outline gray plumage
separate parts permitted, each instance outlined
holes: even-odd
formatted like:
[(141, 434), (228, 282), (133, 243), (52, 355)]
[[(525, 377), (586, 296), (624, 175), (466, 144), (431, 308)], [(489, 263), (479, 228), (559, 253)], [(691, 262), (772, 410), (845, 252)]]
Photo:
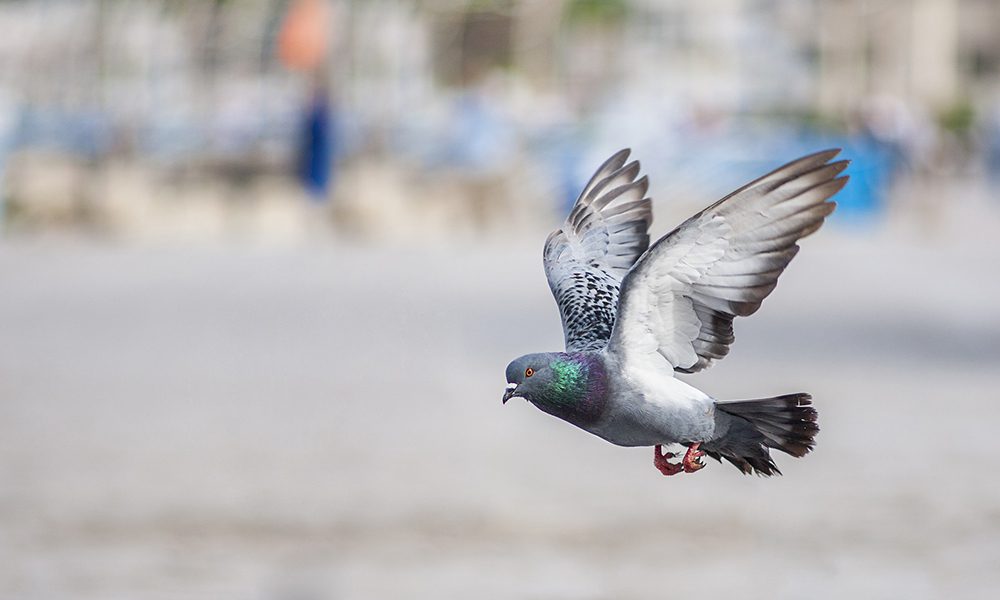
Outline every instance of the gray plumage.
[[(713, 458), (728, 460), (743, 471), (767, 475), (779, 473), (767, 450), (772, 447), (798, 457), (811, 450), (818, 427), (809, 394), (794, 394), (759, 400), (720, 402), (674, 377), (673, 372), (697, 373), (727, 355), (734, 340), (733, 319), (753, 314), (776, 286), (778, 278), (798, 251), (798, 240), (816, 231), (836, 206), (829, 199), (845, 185), (847, 161), (830, 162), (840, 151), (831, 149), (798, 159), (746, 185), (698, 213), (649, 247), (648, 227), (652, 218), (647, 179), (639, 176), (639, 162), (626, 163), (630, 151), (622, 150), (606, 161), (588, 182), (562, 228), (549, 235), (544, 250), (545, 270), (563, 322), (566, 352), (526, 355), (509, 364), (507, 397), (524, 397), (544, 410), (614, 443), (628, 446), (679, 443), (699, 446)], [(544, 375), (532, 381), (535, 371)]]
[(563, 227), (550, 235), (546, 241), (543, 254), (547, 279), (560, 311), (568, 351), (596, 350), (604, 347), (611, 334), (617, 308), (620, 282), (638, 258), (649, 246), (648, 227), (652, 220), (651, 200), (645, 196), (649, 184), (646, 177), (635, 180), (641, 168), (638, 160), (625, 164), (630, 152), (627, 148), (615, 154), (602, 165), (584, 188)]
[[(620, 309), (622, 318), (648, 324), (669, 318), (669, 328), (620, 327), (612, 346), (621, 351), (642, 343), (656, 343), (657, 351), (677, 370), (693, 374), (727, 355), (733, 340), (733, 317), (752, 315), (775, 287), (779, 276), (799, 250), (796, 241), (816, 231), (836, 206), (827, 200), (845, 185), (848, 177), (837, 177), (847, 166), (847, 161), (828, 163), (839, 151), (831, 149), (796, 160), (744, 186), (694, 216), (658, 241), (627, 276), (625, 299)], [(657, 315), (643, 312), (654, 305)]]

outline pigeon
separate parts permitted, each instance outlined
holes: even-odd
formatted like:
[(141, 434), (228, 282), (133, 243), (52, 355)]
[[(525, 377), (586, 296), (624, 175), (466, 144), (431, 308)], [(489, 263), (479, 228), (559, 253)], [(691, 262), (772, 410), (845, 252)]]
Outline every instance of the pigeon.
[[(653, 216), (647, 176), (639, 177), (640, 162), (629, 161), (630, 149), (623, 149), (602, 164), (583, 189), (564, 224), (546, 239), (543, 256), (545, 272), (562, 319), (566, 352), (533, 353), (516, 358), (507, 367), (503, 404), (520, 397), (542, 410), (618, 446), (653, 446), (655, 467), (665, 476), (695, 472), (705, 467), (704, 456), (727, 461), (746, 474), (781, 475), (769, 451), (773, 448), (798, 458), (814, 449), (818, 416), (809, 394), (797, 393), (750, 400), (718, 400), (674, 376), (699, 372), (726, 356), (734, 339), (734, 317), (752, 315), (776, 286), (778, 278), (799, 250), (798, 240), (818, 230), (837, 205), (830, 199), (846, 185), (848, 160), (833, 160), (841, 150), (831, 149), (797, 159), (749, 183), (696, 214), (651, 245), (648, 230)], [(662, 450), (670, 444), (688, 448), (679, 462), (671, 462), (680, 454)]]

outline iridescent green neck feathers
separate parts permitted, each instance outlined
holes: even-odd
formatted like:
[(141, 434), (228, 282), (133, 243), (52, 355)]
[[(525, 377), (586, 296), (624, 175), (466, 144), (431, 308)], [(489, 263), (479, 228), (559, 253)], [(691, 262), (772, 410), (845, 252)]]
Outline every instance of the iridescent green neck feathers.
[(577, 424), (588, 424), (599, 418), (604, 409), (607, 393), (606, 376), (602, 358), (599, 354), (592, 352), (574, 353), (547, 353), (526, 355), (515, 360), (507, 367), (507, 379), (511, 397), (523, 397), (544, 411)]

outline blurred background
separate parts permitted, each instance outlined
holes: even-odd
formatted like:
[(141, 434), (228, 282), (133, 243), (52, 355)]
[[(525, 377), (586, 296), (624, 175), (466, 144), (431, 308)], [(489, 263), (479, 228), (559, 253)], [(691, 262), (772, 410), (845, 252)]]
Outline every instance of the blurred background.
[[(410, 598), (631, 599), (736, 595), (743, 598), (987, 598), (1000, 586), (1000, 391), (1000, 277), (1000, 197), (1000, 3), (987, 0), (4, 0), (0, 13), (0, 598), (236, 598), (296, 600)], [(686, 380), (721, 399), (813, 392), (823, 428), (816, 451), (801, 461), (777, 457), (785, 477), (759, 480), (714, 463), (696, 475), (665, 479), (653, 468), (649, 449), (619, 449), (521, 403), (500, 404), (506, 363), (520, 354), (561, 348), (559, 317), (542, 276), (541, 247), (597, 164), (627, 146), (651, 177), (656, 237), (737, 186), (805, 153), (838, 146), (852, 163), (837, 213), (804, 248), (760, 313), (736, 324), (738, 341), (726, 362)]]

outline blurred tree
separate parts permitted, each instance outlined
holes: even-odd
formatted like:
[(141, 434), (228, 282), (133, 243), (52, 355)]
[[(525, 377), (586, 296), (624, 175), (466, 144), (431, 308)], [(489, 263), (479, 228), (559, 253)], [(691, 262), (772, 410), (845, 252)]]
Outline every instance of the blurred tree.
[(628, 15), (629, 6), (626, 0), (572, 0), (566, 5), (565, 12), (566, 21), (570, 24), (578, 24), (582, 23), (593, 24), (621, 24)]
[(939, 114), (939, 122), (943, 129), (960, 137), (966, 137), (969, 133), (975, 121), (975, 111), (971, 103), (967, 101), (959, 101), (948, 107)]

